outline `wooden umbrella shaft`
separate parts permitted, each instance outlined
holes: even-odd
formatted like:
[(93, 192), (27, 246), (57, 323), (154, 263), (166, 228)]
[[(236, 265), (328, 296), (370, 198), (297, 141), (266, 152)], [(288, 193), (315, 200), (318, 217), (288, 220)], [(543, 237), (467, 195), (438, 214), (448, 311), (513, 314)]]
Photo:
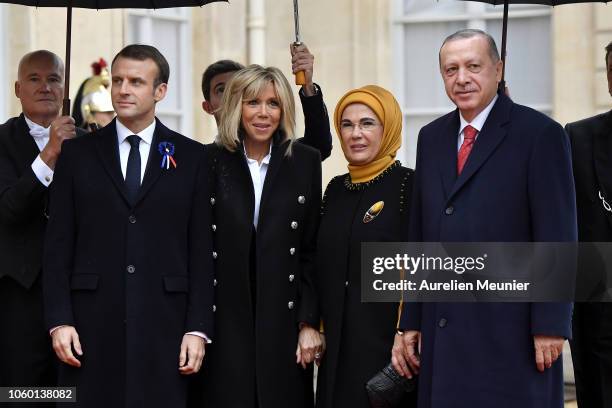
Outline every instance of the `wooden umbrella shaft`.
[(503, 24), (502, 27), (502, 42), (501, 57), (503, 65), (502, 66), (502, 77), (498, 88), (501, 93), (505, 92), (505, 88), (506, 84), (505, 79), (506, 57), (507, 30), (508, 20), (508, 9), (509, 7), (508, 0), (504, 0)]
[(65, 72), (65, 77), (64, 94), (62, 114), (64, 116), (70, 116), (70, 91), (69, 87), (70, 77), (71, 47), (71, 39), (72, 17), (72, 7), (70, 4), (67, 8), (67, 20), (66, 43)]

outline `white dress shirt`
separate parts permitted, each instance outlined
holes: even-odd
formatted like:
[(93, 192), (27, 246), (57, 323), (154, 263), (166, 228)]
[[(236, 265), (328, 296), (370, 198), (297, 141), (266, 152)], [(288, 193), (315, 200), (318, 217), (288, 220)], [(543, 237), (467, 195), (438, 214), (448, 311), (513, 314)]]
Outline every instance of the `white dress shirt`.
[(485, 109), (478, 114), (471, 122), (467, 122), (459, 111), (460, 117), (460, 124), (458, 142), (457, 151), (459, 151), (464, 139), (464, 135), (463, 131), (466, 126), (470, 125), (478, 131), (475, 140), (476, 140), (486, 121), (494, 105), (498, 98), (497, 93), (495, 96)]
[[(49, 140), (49, 135), (50, 127), (45, 128), (33, 122), (24, 114), (25, 120), (30, 130), (30, 134), (33, 138), (40, 152), (44, 149)], [(53, 179), (54, 172), (41, 158), (39, 153), (31, 165), (33, 171), (37, 178), (45, 187), (49, 186)]]
[(126, 127), (117, 119), (116, 122), (116, 130), (118, 141), (119, 153), (121, 169), (124, 179), (126, 176), (127, 164), (131, 146), (127, 138), (132, 135), (138, 135), (141, 139), (139, 149), (141, 160), (141, 184), (144, 177), (150, 150), (156, 125), (156, 121), (155, 120), (147, 127), (139, 133), (134, 133)]
[(243, 145), (245, 155), (252, 179), (255, 196), (255, 202), (253, 220), (253, 225), (257, 230), (259, 211), (263, 188), (271, 156), (272, 143), (270, 143), (268, 154), (264, 157), (260, 163), (255, 159), (249, 158), (247, 154), (246, 149)]

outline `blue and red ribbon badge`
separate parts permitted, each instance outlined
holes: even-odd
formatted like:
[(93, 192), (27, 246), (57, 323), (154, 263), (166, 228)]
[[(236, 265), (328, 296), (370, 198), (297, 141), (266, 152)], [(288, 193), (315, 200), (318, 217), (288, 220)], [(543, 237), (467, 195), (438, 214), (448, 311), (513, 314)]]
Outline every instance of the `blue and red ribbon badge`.
[(173, 144), (169, 142), (159, 142), (158, 148), (159, 152), (163, 156), (161, 164), (161, 168), (170, 169), (171, 164), (176, 169), (177, 165), (173, 157), (174, 151), (175, 149)]

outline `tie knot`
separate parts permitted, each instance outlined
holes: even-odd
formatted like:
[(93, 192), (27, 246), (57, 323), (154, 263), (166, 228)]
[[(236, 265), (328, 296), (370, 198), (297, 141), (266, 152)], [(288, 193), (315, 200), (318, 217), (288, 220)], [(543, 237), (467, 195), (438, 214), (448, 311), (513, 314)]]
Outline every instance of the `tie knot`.
[(475, 138), (477, 133), (478, 133), (477, 129), (476, 129), (470, 125), (467, 125), (464, 129), (463, 134), (464, 132), (464, 139), (467, 140), (473, 141)]
[(135, 149), (139, 149), (139, 144), (141, 139), (139, 136), (135, 135), (131, 135), (126, 138), (131, 146), (131, 148)]

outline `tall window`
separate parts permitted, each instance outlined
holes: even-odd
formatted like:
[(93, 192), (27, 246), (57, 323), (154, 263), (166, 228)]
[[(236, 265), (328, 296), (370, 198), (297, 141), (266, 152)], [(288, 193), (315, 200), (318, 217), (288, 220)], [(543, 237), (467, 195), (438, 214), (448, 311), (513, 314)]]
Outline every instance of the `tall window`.
[(193, 138), (192, 97), (192, 87), (191, 26), (190, 11), (186, 8), (170, 8), (152, 11), (148, 10), (129, 10), (127, 14), (125, 30), (128, 43), (140, 43), (155, 46), (166, 58), (170, 66), (170, 76), (167, 97), (157, 105), (157, 115), (163, 123), (172, 129)]
[[(10, 82), (7, 77), (6, 64), (4, 63), (0, 63), (0, 123), (4, 123), (8, 117), (8, 87)], [(7, 61), (7, 35), (0, 36), (0, 61)], [(4, 4), (0, 4), (0, 27), (6, 27), (6, 7)]]
[[(450, 0), (394, 0), (393, 46), (394, 50), (394, 91), (403, 109), (405, 121), (404, 142), (399, 158), (410, 166), (414, 165), (418, 132), (421, 127), (455, 108), (446, 95), (439, 71), (438, 56), (439, 48), (445, 37), (460, 29), (467, 28), (483, 29), (492, 35), (501, 51), (502, 23), (503, 6), (494, 6), (477, 2)], [(552, 64), (550, 8), (546, 6), (511, 5), (509, 10), (506, 81), (513, 99), (518, 103), (530, 106), (547, 114), (552, 112)]]

